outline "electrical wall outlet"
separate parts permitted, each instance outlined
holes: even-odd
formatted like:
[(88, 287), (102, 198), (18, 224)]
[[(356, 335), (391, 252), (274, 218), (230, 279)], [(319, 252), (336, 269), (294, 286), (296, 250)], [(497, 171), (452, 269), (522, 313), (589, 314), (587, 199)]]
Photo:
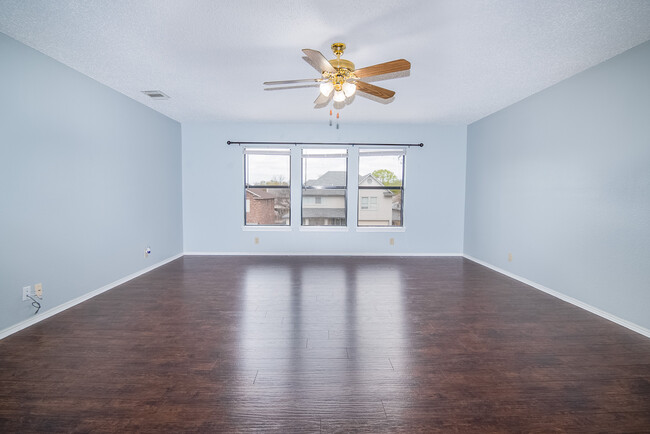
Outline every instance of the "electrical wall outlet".
[(259, 237), (255, 237), (254, 239), (254, 243), (257, 244), (259, 244)]
[(34, 285), (34, 292), (37, 297), (42, 298), (43, 294), (42, 283), (38, 283)]
[(395, 242), (394, 238), (390, 238), (389, 241), (389, 243), (392, 247), (395, 243)]
[(26, 301), (29, 300), (28, 296), (31, 296), (31, 286), (24, 286), (22, 289), (22, 301)]

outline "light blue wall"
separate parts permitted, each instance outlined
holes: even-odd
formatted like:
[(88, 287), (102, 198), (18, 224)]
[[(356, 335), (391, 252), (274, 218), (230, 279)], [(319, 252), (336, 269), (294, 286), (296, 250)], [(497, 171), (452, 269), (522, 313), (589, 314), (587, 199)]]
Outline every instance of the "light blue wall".
[[(323, 110), (323, 122), (318, 124), (215, 124), (183, 124), (183, 198), (184, 244), (186, 252), (345, 254), (393, 254), (462, 253), (463, 237), (466, 126), (446, 127), (414, 125), (349, 125), (343, 121), (340, 131), (328, 125), (328, 114)], [(406, 231), (398, 233), (378, 233), (356, 232), (353, 227), (347, 232), (305, 232), (299, 230), (299, 179), (294, 179), (293, 230), (289, 232), (243, 232), (243, 166), (242, 147), (225, 145), (228, 140), (238, 141), (373, 142), (426, 143), (423, 148), (409, 148), (406, 157), (404, 219)], [(350, 157), (350, 173), (356, 173), (357, 159)], [(300, 159), (295, 157), (292, 163), (299, 171)], [(356, 197), (356, 192), (352, 187), (350, 204)], [(389, 238), (394, 238), (395, 244), (391, 247)], [(350, 150), (352, 156), (357, 153), (355, 148)], [(259, 244), (254, 243), (255, 236), (259, 238)]]
[[(44, 289), (43, 312), (182, 252), (181, 128), (178, 123), (5, 36), (0, 34), (0, 331), (32, 316), (35, 311), (28, 302), (21, 301), (22, 286), (43, 282)], [(144, 260), (143, 251), (148, 244), (153, 250), (152, 256)]]
[[(464, 252), (469, 255), (644, 327), (650, 329), (650, 43), (646, 43), (473, 124), (468, 127), (467, 183)], [(513, 254), (511, 263), (506, 259), (509, 252)]]

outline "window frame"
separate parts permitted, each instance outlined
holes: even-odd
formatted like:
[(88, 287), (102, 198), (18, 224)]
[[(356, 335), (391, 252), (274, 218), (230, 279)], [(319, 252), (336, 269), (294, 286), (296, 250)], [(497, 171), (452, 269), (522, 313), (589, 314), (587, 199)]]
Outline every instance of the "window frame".
[[(349, 158), (350, 154), (349, 149), (344, 147), (338, 148), (301, 148), (300, 154), (301, 162), (300, 214), (300, 230), (347, 230), (349, 226), (348, 215), (349, 181), (348, 183), (349, 171)], [(304, 215), (304, 204), (305, 190), (343, 190), (344, 210), (344, 225), (318, 225), (304, 224), (305, 219)], [(306, 160), (311, 158), (322, 158), (326, 159), (333, 158), (344, 158), (345, 162), (345, 186), (306, 186)], [(320, 151), (325, 152), (322, 154), (306, 154), (305, 151)], [(337, 153), (327, 154), (333, 150), (340, 151)]]
[[(370, 149), (364, 150), (359, 150), (358, 157), (358, 176), (360, 177), (361, 158), (365, 156), (397, 156), (402, 158), (401, 165), (401, 186), (365, 186), (359, 183), (357, 187), (357, 207), (358, 207), (356, 227), (357, 231), (361, 232), (368, 231), (404, 231), (404, 198), (406, 148), (401, 149), (391, 150)], [(379, 207), (375, 201), (375, 208), (372, 210), (370, 202), (371, 196), (366, 196), (368, 199), (368, 208), (362, 209), (362, 190), (399, 190), (400, 198), (400, 205), (399, 209), (400, 221), (400, 225), (360, 225), (360, 210), (369, 211), (375, 210)], [(392, 221), (392, 204), (391, 206), (391, 223)]]
[[(286, 228), (291, 229), (291, 210), (292, 206), (291, 189), (291, 148), (271, 148), (245, 147), (243, 151), (244, 198), (244, 213), (243, 228), (249, 230), (252, 228), (261, 229), (276, 229), (280, 230)], [(289, 208), (287, 224), (273, 223), (275, 224), (249, 224), (246, 217), (252, 207), (252, 203), (247, 197), (247, 191), (254, 188), (269, 189), (286, 189), (289, 193)], [(249, 183), (249, 175), (248, 166), (251, 166), (247, 157), (251, 155), (263, 155), (288, 157), (288, 178), (287, 185), (257, 184), (253, 184)]]

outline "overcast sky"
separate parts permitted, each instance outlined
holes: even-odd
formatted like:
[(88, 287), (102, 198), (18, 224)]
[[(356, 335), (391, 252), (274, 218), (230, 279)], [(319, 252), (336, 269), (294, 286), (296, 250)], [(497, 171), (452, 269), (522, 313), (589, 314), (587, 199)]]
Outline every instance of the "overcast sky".
[[(273, 156), (269, 155), (248, 155), (247, 169), (249, 177), (248, 180), (249, 184), (258, 185), (263, 181), (270, 181), (273, 179), (282, 179), (288, 182), (290, 178), (290, 160), (288, 155)], [(401, 157), (395, 156), (361, 156), (359, 164), (359, 173), (363, 176), (376, 170), (385, 169), (392, 171), (400, 180), (402, 176), (401, 161)], [(307, 174), (308, 180), (316, 179), (328, 171), (342, 171), (346, 170), (346, 165), (345, 158), (306, 158)], [(328, 151), (340, 153), (341, 150), (326, 150)]]

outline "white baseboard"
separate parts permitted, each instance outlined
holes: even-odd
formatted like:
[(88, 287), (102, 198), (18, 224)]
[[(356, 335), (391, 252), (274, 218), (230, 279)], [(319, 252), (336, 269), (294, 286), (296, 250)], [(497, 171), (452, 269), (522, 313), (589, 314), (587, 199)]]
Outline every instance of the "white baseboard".
[(70, 308), (113, 288), (129, 281), (144, 274), (183, 256), (184, 254), (180, 253), (139, 271), (122, 278), (95, 290), (89, 292), (81, 296), (47, 310), (41, 314), (29, 318), (5, 329), (0, 331), (0, 340), (10, 335)]
[(184, 256), (352, 256), (381, 257), (462, 257), (462, 253), (362, 253), (340, 252), (324, 252), (320, 253), (314, 252), (214, 252), (196, 251), (194, 252), (184, 252)]
[(557, 298), (576, 306), (601, 317), (631, 330), (635, 332), (650, 338), (650, 330), (646, 328), (621, 318), (569, 296), (536, 283), (520, 276), (514, 274), (488, 263), (468, 255), (463, 254), (463, 257), (476, 263), (491, 269), (497, 272), (514, 279)]

